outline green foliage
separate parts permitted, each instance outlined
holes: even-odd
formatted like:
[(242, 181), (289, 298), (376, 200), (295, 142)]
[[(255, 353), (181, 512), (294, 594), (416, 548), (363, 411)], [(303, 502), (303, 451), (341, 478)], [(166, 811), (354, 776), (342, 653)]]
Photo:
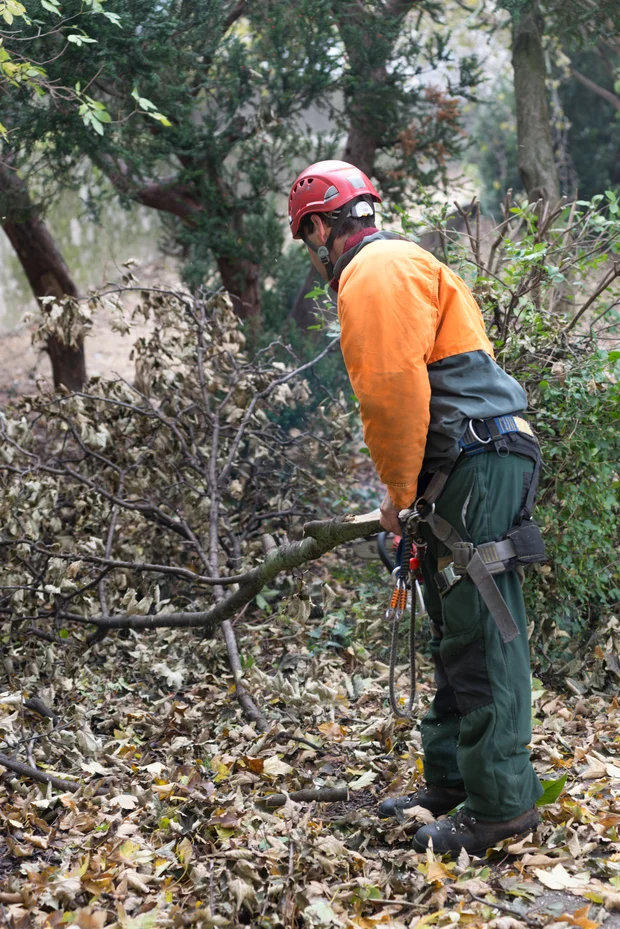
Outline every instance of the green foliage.
[[(588, 201), (579, 201), (542, 216), (533, 205), (514, 205), (506, 215), (504, 223), (483, 240), (446, 235), (445, 259), (470, 283), (484, 313), (499, 363), (519, 380), (528, 392), (529, 414), (542, 445), (544, 463), (536, 515), (542, 527), (550, 561), (530, 574), (525, 590), (538, 650), (552, 658), (583, 647), (584, 639), (600, 626), (620, 599), (620, 572), (618, 527), (620, 516), (620, 352), (613, 349), (620, 341), (620, 324), (617, 256), (620, 252), (620, 214), (616, 195), (609, 191)], [(425, 222), (445, 227), (448, 208), (426, 216)]]
[(620, 600), (620, 571), (618, 567), (618, 521), (620, 516), (619, 443), (620, 409), (620, 388), (617, 379), (620, 368), (607, 351), (598, 352), (593, 346), (572, 357), (564, 353), (551, 365), (531, 365), (529, 383), (537, 429), (544, 449), (545, 469), (537, 516), (544, 529), (551, 557), (549, 564), (541, 569), (539, 583), (528, 590), (531, 613), (537, 616), (539, 645), (546, 651), (546, 639), (555, 626), (569, 633), (572, 638), (597, 625), (605, 611)]
[[(20, 100), (22, 104), (47, 97), (57, 105), (59, 99), (81, 118), (84, 127), (92, 129), (99, 135), (103, 134), (104, 124), (113, 121), (104, 103), (83, 92), (80, 81), (74, 84), (71, 76), (66, 85), (59, 88), (53, 74), (55, 65), (70, 47), (79, 48), (91, 46), (99, 41), (83, 28), (91, 29), (92, 16), (99, 16), (116, 26), (121, 27), (120, 16), (105, 7), (106, 0), (82, 0), (67, 17), (67, 3), (62, 9), (59, 0), (32, 0), (27, 7), (16, 0), (0, 0), (0, 16), (11, 29), (7, 32), (0, 31), (0, 92), (11, 101)], [(147, 113), (166, 125), (171, 125), (148, 99), (136, 97), (140, 112)], [(0, 137), (13, 144), (16, 127), (9, 115), (6, 126), (0, 123)], [(48, 64), (50, 52), (53, 48), (52, 69), (42, 66)], [(94, 23), (95, 31), (100, 27), (100, 20)], [(42, 34), (48, 38), (47, 42), (40, 40)], [(7, 110), (11, 109), (10, 101)]]
[[(435, 26), (440, 7), (429, 1), (416, 19), (389, 15), (383, 2), (335, 4), (330, 0), (273, 0), (247, 5), (210, 0), (189, 4), (141, 0), (129, 5), (117, 0), (105, 0), (108, 18), (100, 17), (94, 43), (86, 32), (73, 28), (67, 50), (58, 58), (53, 34), (56, 15), (49, 5), (37, 10), (42, 35), (33, 45), (34, 56), (48, 61), (49, 80), (77, 95), (78, 108), (34, 106), (22, 87), (9, 95), (3, 116), (9, 129), (14, 163), (26, 174), (35, 150), (39, 175), (45, 177), (48, 198), (59, 186), (85, 184), (86, 177), (75, 169), (87, 159), (111, 180), (121, 198), (137, 200), (167, 213), (167, 240), (184, 262), (186, 283), (195, 288), (219, 274), (224, 286), (255, 311), (259, 289), (270, 290), (269, 281), (284, 244), (281, 196), (302, 163), (339, 153), (341, 138), (352, 126), (373, 132), (373, 152), (384, 157), (379, 182), (394, 197), (404, 197), (412, 175), (432, 184), (445, 175), (447, 162), (462, 146), (459, 101), (469, 94), (479, 77), (472, 57), (458, 62)], [(426, 87), (419, 77), (438, 65), (444, 72), (441, 87)], [(82, 8), (80, 0), (65, 0), (62, 16), (75, 17)], [(276, 312), (279, 298), (276, 294), (267, 314)]]
[(263, 286), (261, 299), (263, 311), (263, 319), (265, 331), (269, 334), (282, 332), (295, 299), (308, 274), (309, 262), (307, 251), (296, 242), (288, 245), (274, 260), (271, 277), (266, 280)]

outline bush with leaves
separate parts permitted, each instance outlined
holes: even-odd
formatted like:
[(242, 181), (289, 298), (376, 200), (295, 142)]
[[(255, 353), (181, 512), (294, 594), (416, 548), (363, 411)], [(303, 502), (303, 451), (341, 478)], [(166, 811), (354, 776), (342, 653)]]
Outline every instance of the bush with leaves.
[[(149, 320), (150, 334), (135, 343), (136, 381), (94, 379), (83, 392), (31, 397), (1, 419), (0, 496), (0, 617), (6, 621), (5, 638), (25, 633), (56, 642), (84, 643), (70, 630), (87, 628), (87, 645), (100, 640), (109, 629), (145, 629), (164, 626), (195, 627), (209, 633), (219, 624), (224, 632), (232, 669), (239, 678), (241, 669), (232, 623), (281, 571), (292, 571), (341, 542), (379, 527), (374, 521), (361, 526), (351, 516), (315, 521), (311, 517), (341, 511), (346, 480), (339, 454), (350, 435), (349, 415), (343, 400), (323, 392), (323, 403), (313, 404), (302, 428), (284, 428), (279, 420), (282, 408), (308, 407), (311, 396), (306, 376), (338, 343), (332, 339), (313, 361), (300, 365), (291, 349), (278, 339), (248, 358), (239, 322), (226, 296), (155, 289), (143, 291), (137, 312)], [(238, 680), (238, 696), (251, 718), (261, 716)], [(63, 325), (61, 307), (46, 314), (45, 325)], [(120, 314), (116, 325), (132, 329)], [(112, 295), (115, 302), (129, 283)]]
[(469, 282), (483, 311), (499, 363), (522, 383), (529, 396), (529, 414), (541, 442), (544, 462), (536, 514), (544, 532), (549, 559), (526, 583), (526, 597), (537, 649), (552, 658), (577, 648), (600, 628), (620, 598), (620, 542), (618, 531), (620, 512), (620, 318), (620, 205), (612, 190), (587, 201), (560, 204), (555, 210), (541, 204), (514, 204), (509, 196), (504, 203), (504, 221), (487, 236), (480, 232), (479, 205), (473, 204), (469, 214), (462, 210), (466, 231), (461, 238), (446, 228), (450, 207), (437, 210), (427, 204), (427, 214), (417, 222), (403, 216), (404, 229), (410, 233), (432, 226), (442, 232), (443, 258)]

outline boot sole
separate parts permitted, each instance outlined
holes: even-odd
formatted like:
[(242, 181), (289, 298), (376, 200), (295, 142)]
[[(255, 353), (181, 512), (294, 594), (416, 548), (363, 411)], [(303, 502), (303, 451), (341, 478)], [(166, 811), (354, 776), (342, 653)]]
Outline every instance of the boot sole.
[[(504, 841), (508, 839), (515, 841), (519, 841), (530, 833), (535, 831), (538, 825), (531, 827), (520, 833), (513, 836), (507, 836), (506, 839), (501, 839), (497, 841)], [(487, 850), (494, 847), (492, 844), (476, 850), (467, 850), (468, 855), (476, 857), (481, 857), (485, 856)], [(453, 859), (457, 859), (463, 847), (460, 848), (443, 852), (438, 852), (433, 849), (434, 854), (442, 856), (448, 855)], [(413, 840), (413, 844), (417, 853), (426, 853), (429, 844), (423, 845), (417, 842), (414, 835)]]

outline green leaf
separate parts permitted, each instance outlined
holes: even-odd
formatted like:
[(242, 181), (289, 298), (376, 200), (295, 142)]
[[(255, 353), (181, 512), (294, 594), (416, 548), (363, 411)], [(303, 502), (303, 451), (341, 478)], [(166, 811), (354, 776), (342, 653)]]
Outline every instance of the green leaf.
[(121, 20), (119, 15), (105, 10), (102, 10), (103, 15), (110, 21), (114, 24), (121, 28), (122, 28)]
[(567, 774), (564, 774), (562, 777), (556, 780), (542, 780), (541, 784), (544, 790), (543, 794), (536, 802), (538, 807), (551, 804), (555, 802), (563, 791), (567, 778)]
[(68, 639), (70, 635), (69, 630), (63, 628), (59, 630), (59, 637), (62, 639)]
[(158, 112), (152, 112), (147, 115), (158, 121), (163, 125), (167, 127), (172, 126), (172, 123), (162, 114)]
[(268, 606), (268, 602), (261, 594), (257, 594), (255, 599), (257, 606), (261, 609), (266, 609)]

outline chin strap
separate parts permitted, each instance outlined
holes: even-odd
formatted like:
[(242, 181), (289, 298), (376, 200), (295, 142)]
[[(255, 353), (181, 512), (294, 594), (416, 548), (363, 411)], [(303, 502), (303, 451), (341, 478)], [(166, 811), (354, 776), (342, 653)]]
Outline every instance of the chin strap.
[(336, 239), (344, 223), (351, 213), (359, 200), (352, 200), (343, 206), (337, 217), (331, 229), (327, 242), (323, 245), (317, 246), (304, 236), (303, 239), (305, 245), (317, 254), (320, 260), (326, 268), (329, 281), (334, 277), (334, 265), (330, 258), (330, 253)]

